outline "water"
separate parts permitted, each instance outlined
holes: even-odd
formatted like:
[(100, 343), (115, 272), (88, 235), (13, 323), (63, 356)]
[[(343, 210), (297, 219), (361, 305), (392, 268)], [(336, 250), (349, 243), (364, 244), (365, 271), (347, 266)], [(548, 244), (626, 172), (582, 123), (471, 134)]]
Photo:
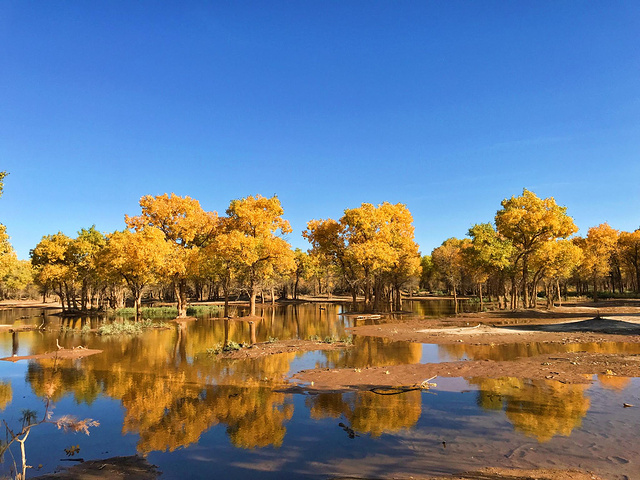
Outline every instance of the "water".
[[(42, 468), (27, 475), (53, 471), (67, 459), (64, 449), (78, 444), (80, 451), (75, 457), (89, 459), (141, 453), (161, 468), (165, 478), (205, 478), (221, 475), (257, 479), (292, 477), (325, 478), (342, 475), (376, 478), (395, 475), (433, 475), (486, 466), (568, 468), (586, 468), (611, 478), (633, 477), (638, 470), (637, 408), (622, 408), (623, 402), (640, 405), (640, 379), (609, 377), (596, 378), (592, 385), (567, 385), (549, 380), (437, 378), (438, 388), (427, 392), (414, 391), (394, 396), (381, 396), (367, 391), (302, 395), (282, 392), (292, 374), (304, 368), (362, 368), (368, 366), (478, 359), (511, 360), (522, 356), (580, 350), (637, 353), (635, 345), (610, 343), (555, 346), (531, 343), (490, 346), (448, 345), (423, 345), (355, 335), (353, 349), (280, 354), (250, 360), (227, 360), (207, 354), (207, 349), (225, 338), (224, 320), (204, 318), (181, 327), (148, 330), (138, 337), (101, 337), (80, 333), (83, 323), (98, 324), (100, 319), (61, 320), (46, 310), (44, 318), (51, 331), (0, 332), (0, 356), (36, 354), (56, 350), (56, 340), (67, 348), (80, 345), (102, 349), (104, 353), (77, 360), (0, 362), (0, 418), (19, 431), (22, 411), (30, 408), (41, 420), (49, 397), (54, 420), (65, 415), (95, 419), (101, 426), (90, 428), (90, 435), (63, 432), (47, 422), (33, 427), (26, 444), (28, 464)], [(257, 340), (348, 336), (346, 328), (362, 321), (342, 314), (343, 306), (326, 304), (265, 308), (257, 328)], [(3, 324), (41, 324), (41, 310), (13, 309), (0, 312)], [(228, 322), (227, 337), (238, 342), (248, 341), (248, 327), (243, 322)], [(1, 470), (10, 475), (14, 460), (7, 452)], [(19, 449), (10, 450), (19, 466)], [(339, 423), (355, 431), (354, 438)]]

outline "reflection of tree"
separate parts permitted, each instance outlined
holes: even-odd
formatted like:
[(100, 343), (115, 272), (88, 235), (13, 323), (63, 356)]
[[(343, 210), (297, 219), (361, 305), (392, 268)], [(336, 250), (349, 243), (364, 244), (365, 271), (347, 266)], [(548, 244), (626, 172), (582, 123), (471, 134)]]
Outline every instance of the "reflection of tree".
[(135, 383), (140, 387), (133, 389), (123, 398), (126, 414), (123, 428), (124, 432), (137, 432), (140, 436), (138, 450), (143, 453), (154, 451), (171, 451), (197, 442), (201, 434), (216, 424), (225, 424), (231, 441), (236, 447), (247, 448), (264, 447), (270, 445), (278, 447), (282, 444), (286, 430), (284, 424), (292, 417), (293, 407), (288, 396), (264, 387), (249, 388), (225, 385), (208, 387), (186, 386), (182, 383), (158, 377), (154, 378), (146, 377)]
[(231, 442), (238, 447), (249, 448), (281, 445), (286, 431), (285, 424), (292, 416), (293, 408), (288, 395), (271, 391), (271, 387), (284, 385), (284, 378), (296, 353), (288, 353), (260, 358), (236, 361), (202, 355), (189, 362), (189, 350), (205, 350), (204, 346), (193, 345), (201, 337), (191, 338), (189, 327), (178, 330), (151, 331), (137, 337), (121, 337), (116, 340), (96, 338), (99, 347), (107, 352), (83, 360), (82, 368), (71, 367), (57, 368), (50, 362), (30, 363), (28, 377), (34, 391), (39, 394), (47, 393), (53, 398), (59, 398), (72, 391), (78, 401), (91, 402), (101, 393), (121, 401), (125, 411), (123, 432), (136, 432), (141, 437), (137, 448), (142, 452), (173, 450), (197, 442), (203, 432), (217, 424), (225, 424)]
[(0, 411), (5, 409), (12, 400), (12, 386), (10, 382), (0, 382)]
[(345, 350), (338, 350), (323, 352), (327, 359), (326, 366), (333, 365), (356, 367), (360, 368), (371, 366), (385, 366), (405, 364), (414, 364), (419, 363), (422, 356), (422, 345), (418, 343), (393, 341), (382, 337), (358, 336), (353, 336), (353, 347)]
[(472, 360), (508, 361), (520, 358), (542, 355), (576, 352), (611, 354), (640, 354), (640, 344), (608, 342), (574, 343), (566, 344), (532, 342), (528, 343), (520, 343), (485, 345), (453, 344), (439, 346), (439, 353), (444, 359), (459, 360), (466, 357)]
[(348, 420), (355, 431), (361, 433), (368, 433), (375, 437), (386, 433), (410, 428), (417, 423), (421, 414), (421, 391), (412, 391), (396, 395), (380, 395), (370, 392), (363, 391), (349, 394), (331, 393), (321, 394), (308, 398), (306, 402), (310, 409), (312, 418), (337, 418), (342, 415)]
[[(57, 359), (48, 361), (50, 365), (46, 374), (41, 370), (42, 375), (34, 374), (28, 374), (28, 378), (36, 378), (37, 386), (44, 403), (44, 412), (38, 421), (38, 412), (28, 409), (22, 409), (20, 430), (11, 427), (6, 420), (2, 421), (6, 431), (6, 441), (0, 443), (0, 459), (4, 460), (4, 455), (15, 442), (19, 444), (21, 455), (21, 473), (16, 473), (16, 478), (25, 479), (27, 469), (32, 467), (27, 465), (26, 454), (26, 442), (32, 429), (42, 424), (52, 424), (65, 431), (83, 432), (89, 435), (89, 428), (99, 426), (99, 422), (89, 419), (79, 420), (70, 415), (65, 415), (53, 420), (53, 395), (60, 392), (60, 387), (63, 381), (63, 376), (58, 368)], [(12, 392), (10, 384), (1, 383), (0, 388), (0, 401), (4, 401), (3, 408), (11, 401)]]
[(610, 375), (598, 374), (597, 376), (598, 380), (603, 387), (611, 390), (620, 391), (624, 390), (628, 386), (630, 382), (630, 378), (626, 377)]
[(65, 367), (61, 367), (56, 365), (62, 362), (58, 360), (45, 360), (37, 362), (29, 362), (27, 373), (27, 378), (34, 392), (37, 396), (50, 398), (53, 402), (58, 401), (69, 392), (73, 392), (76, 402), (91, 404), (98, 398), (101, 390), (99, 383), (91, 371), (83, 371), (69, 366)]
[(549, 380), (529, 380), (507, 377), (497, 379), (471, 379), (470, 383), (478, 385), (479, 389), (478, 404), (485, 409), (496, 409), (505, 408), (506, 414), (516, 429), (528, 436), (537, 438), (539, 442), (545, 442), (557, 435), (569, 436), (573, 429), (580, 426), (582, 418), (586, 415), (590, 405), (590, 399), (583, 394), (588, 385), (572, 385)]
[[(122, 402), (124, 410), (123, 433), (133, 432), (139, 435), (138, 449), (142, 452), (173, 450), (197, 442), (204, 431), (216, 425), (225, 425), (231, 443), (242, 448), (250, 448), (282, 445), (287, 424), (293, 413), (291, 396), (272, 390), (283, 385), (296, 353), (285, 353), (252, 359), (232, 360), (206, 354), (207, 349), (224, 341), (224, 321), (203, 319), (167, 329), (147, 329), (139, 336), (103, 337), (84, 335), (52, 335), (45, 333), (36, 353), (56, 350), (56, 338), (67, 348), (80, 345), (103, 350), (103, 353), (55, 369), (50, 361), (30, 362), (27, 377), (34, 392), (41, 396), (48, 392), (53, 400), (72, 392), (77, 402), (91, 403), (102, 394)], [(376, 435), (414, 425), (420, 414), (420, 392), (382, 397), (365, 392), (335, 400), (335, 416), (343, 415), (361, 431)], [(258, 341), (274, 336), (281, 338), (341, 336), (350, 321), (347, 317), (337, 319), (338, 307), (330, 305), (324, 311), (315, 305), (308, 308), (278, 308), (275, 322), (267, 307), (263, 319), (257, 323)], [(390, 365), (419, 362), (422, 352), (421, 345), (370, 337), (356, 337), (354, 349), (324, 352), (328, 362), (343, 365)], [(248, 324), (232, 320), (229, 324), (229, 339), (239, 342), (248, 340)], [(328, 415), (330, 408), (314, 408), (320, 417)]]

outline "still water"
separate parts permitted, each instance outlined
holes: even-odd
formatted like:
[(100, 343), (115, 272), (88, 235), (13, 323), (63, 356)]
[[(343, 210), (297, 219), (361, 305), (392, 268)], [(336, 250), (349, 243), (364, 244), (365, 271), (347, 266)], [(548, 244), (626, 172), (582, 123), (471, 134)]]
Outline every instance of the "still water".
[[(348, 476), (375, 478), (397, 475), (433, 475), (491, 466), (590, 469), (608, 478), (634, 478), (638, 471), (638, 408), (622, 408), (623, 402), (640, 405), (639, 378), (597, 377), (592, 385), (567, 385), (549, 380), (437, 378), (438, 388), (383, 397), (368, 391), (311, 395), (283, 393), (291, 375), (301, 369), (317, 367), (341, 368), (476, 359), (512, 360), (521, 356), (576, 350), (638, 353), (636, 345), (607, 343), (553, 346), (528, 343), (498, 346), (426, 345), (355, 336), (353, 349), (279, 354), (259, 359), (224, 360), (206, 351), (227, 337), (239, 343), (249, 339), (247, 324), (225, 321), (205, 316), (181, 328), (151, 329), (138, 336), (102, 337), (81, 332), (84, 324), (98, 325), (106, 319), (61, 320), (49, 310), (15, 309), (0, 311), (1, 324), (47, 324), (48, 331), (0, 332), (0, 356), (27, 355), (55, 351), (57, 341), (64, 347), (82, 346), (101, 349), (104, 353), (77, 360), (0, 362), (0, 418), (17, 431), (24, 410), (34, 410), (39, 420), (45, 412), (45, 399), (49, 399), (54, 419), (67, 415), (97, 420), (101, 426), (90, 428), (90, 435), (65, 432), (48, 423), (34, 427), (26, 443), (27, 461), (36, 468), (27, 472), (30, 477), (70, 464), (67, 459), (91, 459), (140, 453), (164, 472), (163, 478), (208, 478), (225, 475), (258, 479), (292, 477), (325, 478)], [(348, 337), (346, 328), (360, 322), (376, 322), (342, 315), (342, 305), (310, 305), (265, 307), (257, 327), (258, 342), (271, 338)], [(450, 303), (413, 302), (415, 312), (449, 313)], [(19, 466), (20, 453), (17, 447), (6, 453), (1, 473), (10, 476), (14, 463)], [(70, 458), (64, 450), (77, 445), (80, 451)]]

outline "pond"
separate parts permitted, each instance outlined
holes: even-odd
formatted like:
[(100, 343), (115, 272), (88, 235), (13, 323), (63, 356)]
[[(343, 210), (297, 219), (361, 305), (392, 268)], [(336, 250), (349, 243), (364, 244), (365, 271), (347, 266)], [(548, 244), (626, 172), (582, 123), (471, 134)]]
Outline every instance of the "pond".
[[(640, 405), (640, 381), (634, 378), (612, 377), (599, 378), (591, 385), (569, 385), (549, 380), (437, 378), (434, 390), (385, 396), (366, 391), (309, 395), (284, 393), (290, 376), (301, 369), (317, 367), (346, 368), (487, 358), (506, 360), (538, 353), (561, 353), (563, 349), (548, 351), (549, 345), (523, 344), (488, 347), (461, 345), (424, 345), (355, 335), (351, 349), (278, 354), (256, 359), (228, 360), (207, 352), (226, 337), (238, 342), (248, 341), (248, 326), (242, 322), (229, 322), (213, 317), (203, 317), (180, 328), (174, 324), (164, 329), (149, 329), (137, 336), (99, 336), (82, 332), (83, 324), (97, 325), (106, 319), (60, 319), (53, 310), (11, 309), (0, 311), (0, 323), (18, 325), (47, 325), (48, 331), (0, 332), (0, 356), (37, 354), (56, 350), (58, 343), (67, 348), (80, 346), (102, 349), (103, 353), (77, 360), (0, 362), (0, 417), (18, 431), (24, 410), (32, 410), (41, 418), (48, 398), (55, 419), (66, 415), (97, 420), (101, 425), (90, 428), (90, 435), (66, 432), (46, 423), (33, 428), (26, 444), (27, 462), (34, 467), (27, 476), (53, 471), (71, 460), (142, 454), (165, 473), (163, 478), (228, 476), (257, 479), (292, 477), (325, 478), (352, 476), (363, 478), (436, 475), (489, 466), (567, 468), (585, 468), (613, 478), (635, 477), (640, 450), (636, 439), (639, 422), (636, 408), (622, 408), (623, 402)], [(347, 338), (346, 328), (360, 322), (379, 322), (342, 315), (347, 307), (334, 304), (308, 304), (271, 307), (264, 305), (257, 327), (258, 341), (314, 337)], [(564, 347), (590, 351), (623, 351), (640, 354), (628, 344), (584, 344)], [(21, 457), (16, 445), (5, 456), (2, 473), (9, 476)], [(414, 302), (413, 311), (436, 310), (447, 313), (451, 303), (423, 306)]]

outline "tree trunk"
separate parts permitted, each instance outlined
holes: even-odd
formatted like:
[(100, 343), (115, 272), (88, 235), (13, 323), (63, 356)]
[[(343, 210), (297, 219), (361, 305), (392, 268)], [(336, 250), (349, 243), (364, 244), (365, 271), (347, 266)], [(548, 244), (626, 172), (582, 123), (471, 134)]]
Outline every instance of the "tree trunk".
[(357, 311), (357, 287), (353, 286), (351, 287), (352, 301), (352, 309), (354, 312)]
[(458, 307), (457, 294), (455, 284), (453, 287), (454, 305), (454, 312), (456, 316), (458, 313)]
[(256, 314), (256, 302), (257, 290), (253, 279), (251, 279), (250, 282), (249, 290), (250, 302), (250, 316), (255, 316)]
[(177, 299), (178, 318), (182, 318), (187, 316), (186, 314), (187, 308), (186, 281), (185, 279), (181, 279), (176, 282), (175, 288), (175, 292)]
[(560, 308), (562, 305), (562, 300), (560, 286), (559, 281), (560, 280), (556, 279), (556, 283), (558, 298)]
[(228, 317), (229, 315), (229, 290), (228, 286), (224, 282), (223, 284), (224, 304), (224, 317)]
[(481, 312), (484, 311), (483, 296), (482, 285), (481, 281), (480, 283), (478, 283), (479, 292), (480, 306), (480, 310)]
[(528, 294), (527, 290), (528, 286), (528, 259), (526, 253), (523, 257), (523, 281), (522, 290), (523, 308), (528, 308)]
[(133, 289), (132, 292), (134, 296), (135, 315), (135, 319), (137, 322), (140, 318), (140, 314), (141, 298), (142, 290), (140, 289)]

